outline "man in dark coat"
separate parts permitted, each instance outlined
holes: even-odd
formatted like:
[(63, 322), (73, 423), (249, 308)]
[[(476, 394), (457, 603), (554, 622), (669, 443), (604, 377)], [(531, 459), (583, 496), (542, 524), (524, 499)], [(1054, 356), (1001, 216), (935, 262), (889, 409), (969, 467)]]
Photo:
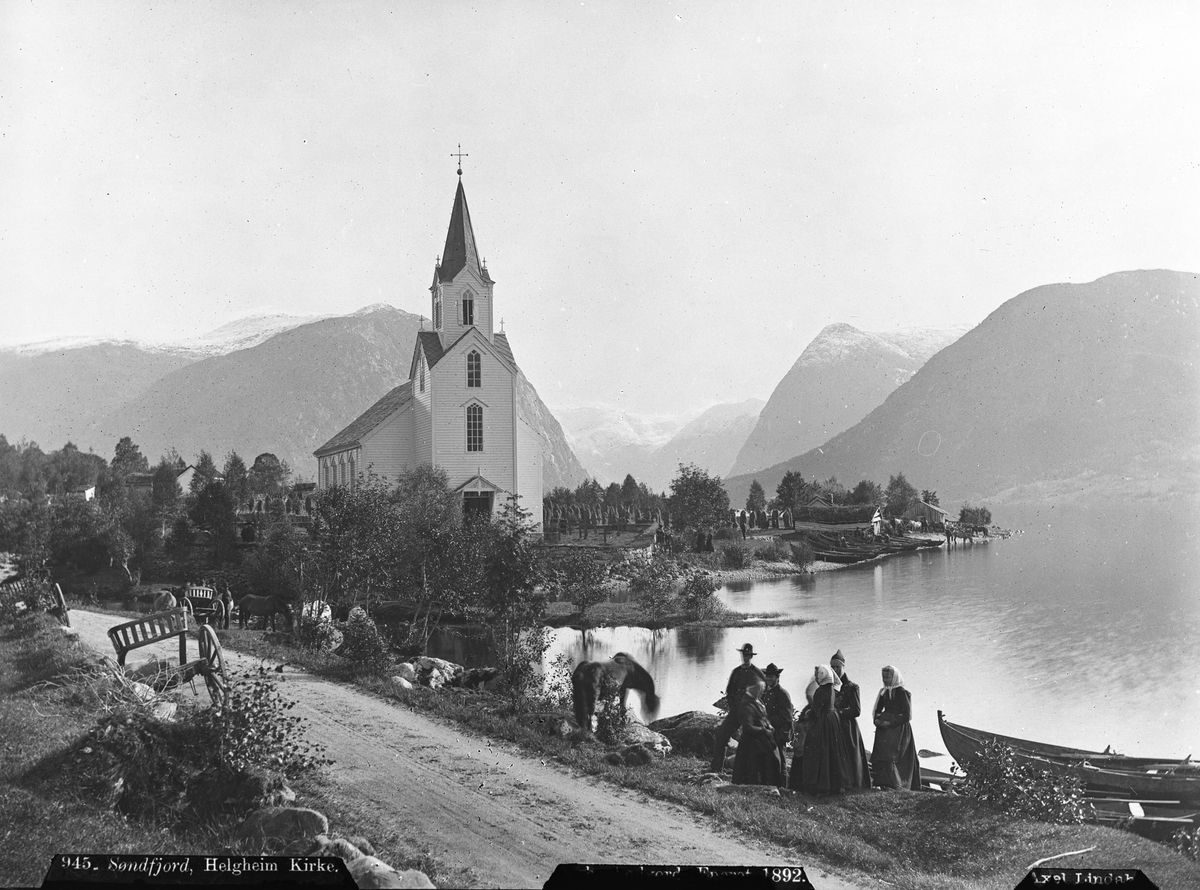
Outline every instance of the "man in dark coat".
[(726, 707), (727, 712), (724, 720), (715, 728), (714, 749), (710, 766), (710, 772), (720, 773), (724, 765), (726, 747), (734, 732), (739, 728), (738, 705), (748, 687), (755, 683), (765, 683), (765, 676), (759, 668), (751, 663), (755, 653), (751, 644), (747, 643), (740, 648), (742, 663), (731, 672), (725, 691)]
[(830, 666), (841, 682), (841, 688), (837, 692), (835, 698), (835, 709), (841, 719), (847, 764), (852, 778), (852, 787), (869, 788), (871, 784), (870, 768), (861, 733), (857, 720), (861, 712), (861, 698), (859, 686), (852, 682), (844, 671), (845, 659), (840, 649), (830, 658)]
[[(792, 737), (794, 718), (794, 709), (789, 693), (778, 683), (782, 669), (771, 663), (763, 670), (766, 686), (762, 699), (769, 720), (774, 729), (774, 739), (780, 755), (780, 763), (786, 765), (786, 746)], [(783, 775), (782, 784), (786, 785), (786, 775)]]

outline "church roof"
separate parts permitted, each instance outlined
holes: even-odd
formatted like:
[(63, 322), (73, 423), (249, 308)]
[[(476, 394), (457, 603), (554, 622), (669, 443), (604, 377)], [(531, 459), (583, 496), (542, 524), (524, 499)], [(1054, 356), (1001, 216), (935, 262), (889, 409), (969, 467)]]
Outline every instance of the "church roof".
[(494, 335), (493, 344), (496, 348), (498, 353), (515, 367), (516, 363), (505, 333), (500, 331)]
[(351, 423), (314, 452), (314, 456), (320, 457), (332, 453), (360, 444), (361, 439), (377, 427), (396, 410), (412, 399), (412, 382), (408, 381), (390, 391)]
[(470, 264), (485, 283), (492, 281), (481, 264), (476, 246), (463, 186), (460, 178), (458, 184), (449, 227), (438, 273), (439, 278), (442, 282), (453, 280), (463, 268)]
[(442, 346), (440, 334), (435, 331), (422, 331), (418, 333), (418, 346), (424, 350), (429, 368), (431, 368), (439, 361), (445, 351)]

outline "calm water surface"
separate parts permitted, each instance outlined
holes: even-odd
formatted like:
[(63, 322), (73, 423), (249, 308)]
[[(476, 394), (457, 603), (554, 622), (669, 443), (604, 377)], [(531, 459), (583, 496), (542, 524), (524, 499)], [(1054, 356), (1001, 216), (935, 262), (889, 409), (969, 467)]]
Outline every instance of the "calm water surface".
[[(846, 672), (862, 687), (865, 716), (860, 721), (869, 748), (873, 735), (869, 717), (884, 663), (899, 668), (913, 697), (917, 747), (945, 751), (936, 726), (937, 708), (953, 721), (1010, 735), (1099, 750), (1110, 744), (1128, 754), (1171, 757), (1200, 754), (1200, 536), (1194, 506), (1129, 508), (1115, 515), (1063, 507), (995, 517), (1005, 526), (1024, 529), (1025, 534), (987, 544), (890, 558), (876, 565), (795, 578), (731, 585), (719, 591), (724, 602), (740, 612), (775, 611), (816, 620), (803, 626), (693, 632), (614, 628), (588, 632), (559, 630), (548, 658), (565, 651), (577, 661), (628, 651), (652, 671), (662, 698), (661, 717), (693, 709), (710, 711), (739, 657), (735, 647), (752, 642), (760, 668), (773, 661), (783, 668), (782, 684), (799, 701), (813, 668), (841, 648), (847, 658)], [(933, 768), (946, 768), (949, 759), (927, 760)]]

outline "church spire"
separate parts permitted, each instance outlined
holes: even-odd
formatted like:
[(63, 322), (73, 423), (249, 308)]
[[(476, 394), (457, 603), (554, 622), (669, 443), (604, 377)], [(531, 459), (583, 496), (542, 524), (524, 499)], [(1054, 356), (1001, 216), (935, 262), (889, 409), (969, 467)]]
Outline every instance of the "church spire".
[(469, 266), (477, 272), (482, 280), (489, 281), (486, 270), (482, 267), (476, 246), (464, 189), (460, 178), (458, 184), (449, 227), (439, 269), (439, 278), (443, 283), (453, 280), (462, 269)]

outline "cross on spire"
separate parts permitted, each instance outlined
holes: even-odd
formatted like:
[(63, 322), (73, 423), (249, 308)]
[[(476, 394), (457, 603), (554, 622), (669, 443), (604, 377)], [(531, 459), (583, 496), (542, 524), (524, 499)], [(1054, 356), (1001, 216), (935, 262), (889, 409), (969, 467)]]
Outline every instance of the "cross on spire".
[(461, 177), (462, 173), (461, 158), (470, 155), (461, 152), (461, 143), (458, 144), (458, 152), (450, 154), (458, 159), (458, 165), (457, 174)]

